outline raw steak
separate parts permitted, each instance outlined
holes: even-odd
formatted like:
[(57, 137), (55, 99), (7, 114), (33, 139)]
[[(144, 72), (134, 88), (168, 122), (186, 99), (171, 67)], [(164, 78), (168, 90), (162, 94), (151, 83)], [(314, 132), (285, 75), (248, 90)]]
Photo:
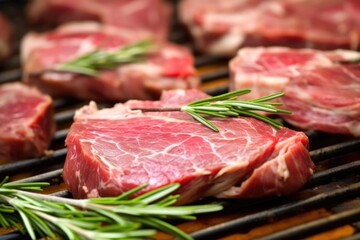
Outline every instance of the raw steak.
[(235, 56), (237, 48), (245, 46), (284, 46), (301, 48), (305, 47), (309, 48), (328, 49), (345, 48), (358, 49), (360, 37), (360, 1), (356, 0), (269, 0), (265, 1), (259, 0), (185, 0), (181, 2), (179, 15), (181, 19), (188, 27), (200, 49), (210, 54)]
[(1, 14), (0, 15), (0, 60), (2, 60), (8, 56), (10, 56), (9, 55), (11, 51), (10, 41), (11, 39), (11, 32), (12, 32), (10, 24), (7, 19), (6, 17)]
[(59, 72), (53, 69), (56, 64), (67, 62), (79, 56), (97, 49), (112, 51), (130, 43), (135, 43), (149, 37), (146, 33), (134, 32), (130, 30), (115, 28), (91, 22), (77, 23), (65, 25), (51, 32), (40, 34), (31, 33), (26, 36), (22, 44), (22, 59), (24, 66), (24, 81), (37, 87), (42, 91), (54, 97), (73, 97), (86, 100), (121, 101), (129, 99), (158, 99), (162, 90), (195, 88), (199, 86), (200, 82), (193, 65), (193, 56), (189, 50), (180, 46), (166, 42), (159, 42), (158, 50), (141, 62), (129, 64), (124, 64), (114, 69), (104, 70), (96, 77), (65, 72)]
[(238, 55), (230, 62), (231, 80), (231, 90), (246, 88), (252, 88), (252, 94), (245, 97), (251, 98), (278, 92), (285, 92), (285, 97), (281, 98), (285, 108), (294, 113), (290, 115), (281, 115), (292, 125), (305, 129), (313, 129), (332, 133), (349, 134), (360, 137), (360, 64), (348, 63), (360, 58), (360, 53), (353, 51), (346, 50), (326, 51), (306, 49), (293, 49), (276, 47), (260, 48), (246, 48), (239, 50)]
[(167, 37), (168, 29), (170, 23), (169, 19), (170, 15), (170, 9), (168, 4), (161, 0), (103, 0), (34, 0), (30, 2), (28, 9), (28, 15), (31, 21), (36, 23), (57, 24), (70, 21), (89, 20), (99, 21), (100, 22), (122, 28), (129, 28), (149, 31), (155, 36), (163, 38), (163, 39)]
[(213, 119), (213, 123), (219, 127), (220, 133), (213, 132), (182, 112), (160, 113), (144, 113), (131, 109), (137, 107), (176, 107), (207, 96), (198, 90), (174, 90), (164, 92), (160, 101), (129, 101), (124, 104), (118, 104), (111, 108), (99, 110), (93, 102), (77, 111), (74, 122), (66, 139), (68, 150), (63, 172), (64, 181), (75, 198), (86, 198), (117, 195), (141, 184), (150, 184), (144, 192), (172, 183), (181, 183), (179, 204), (187, 203), (205, 196), (213, 196), (231, 198), (251, 198), (292, 193), (300, 188), (311, 177), (314, 166), (309, 156), (308, 148), (308, 139), (304, 133), (284, 128), (278, 130), (256, 119), (244, 117), (221, 120)]
[(55, 130), (55, 123), (53, 113), (53, 108), (52, 99), (48, 96), (40, 93), (37, 89), (18, 83), (12, 83), (8, 84), (0, 85), (0, 160), (15, 160), (44, 155), (46, 150), (49, 146)]

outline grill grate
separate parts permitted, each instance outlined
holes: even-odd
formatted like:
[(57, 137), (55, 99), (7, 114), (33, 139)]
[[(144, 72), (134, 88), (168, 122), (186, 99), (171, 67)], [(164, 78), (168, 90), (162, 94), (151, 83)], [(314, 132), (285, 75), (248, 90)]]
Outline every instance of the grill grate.
[[(307, 131), (310, 141), (311, 156), (317, 166), (313, 178), (298, 193), (288, 196), (248, 201), (244, 200), (219, 200), (210, 198), (200, 201), (204, 203), (214, 202), (224, 205), (224, 210), (219, 213), (200, 216), (198, 221), (180, 223), (179, 227), (190, 233), (194, 239), (261, 239), (265, 240), (282, 239), (296, 239), (319, 235), (326, 231), (329, 236), (322, 239), (342, 239), (347, 240), (360, 239), (360, 139), (311, 131)], [(76, 109), (86, 103), (61, 99), (55, 101), (56, 119), (58, 130), (53, 139), (51, 147), (53, 151), (52, 155), (40, 158), (36, 158), (10, 163), (4, 163), (0, 165), (0, 176), (11, 176), (11, 181), (45, 181), (52, 184), (47, 193), (67, 197), (71, 197), (62, 184), (62, 166), (67, 152), (63, 144)], [(202, 89), (211, 95), (219, 94), (228, 91), (228, 74), (227, 63), (228, 59), (224, 58), (204, 56), (197, 53), (196, 58), (196, 66), (199, 71), (202, 81)], [(0, 84), (21, 80), (21, 71), (18, 52), (0, 67)], [(20, 19), (15, 22), (15, 26), (22, 26), (19, 31), (18, 40), (29, 27), (25, 25), (18, 25), (24, 20), (22, 11), (25, 1), (0, 1), (0, 5), (12, 19)], [(186, 34), (178, 30), (171, 35), (172, 40), (191, 47)], [(0, 240), (11, 239), (26, 239), (20, 233), (16, 232), (0, 236)], [(342, 231), (334, 233), (335, 229), (346, 226), (347, 231)], [(309, 219), (305, 217), (315, 212), (319, 214)], [(176, 29), (180, 29), (175, 20), (174, 24)], [(298, 219), (296, 223), (291, 223), (291, 219)]]

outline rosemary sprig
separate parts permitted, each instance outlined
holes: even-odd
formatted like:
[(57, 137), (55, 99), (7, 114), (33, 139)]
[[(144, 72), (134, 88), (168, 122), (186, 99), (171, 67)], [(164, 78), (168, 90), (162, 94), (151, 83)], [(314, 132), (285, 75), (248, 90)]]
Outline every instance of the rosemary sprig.
[(214, 131), (219, 132), (218, 128), (208, 120), (204, 116), (222, 118), (244, 116), (249, 116), (265, 122), (278, 129), (282, 128), (282, 124), (277, 121), (266, 116), (256, 113), (260, 111), (276, 114), (291, 114), (291, 112), (277, 107), (283, 105), (278, 102), (270, 102), (270, 101), (283, 96), (285, 93), (277, 93), (250, 100), (239, 100), (237, 97), (250, 93), (251, 89), (242, 89), (220, 95), (199, 100), (180, 107), (170, 108), (133, 108), (133, 110), (140, 110), (144, 112), (155, 112), (178, 111), (182, 111), (192, 116), (193, 118)]
[(166, 221), (172, 219), (195, 219), (194, 214), (217, 211), (223, 208), (219, 205), (201, 205), (173, 206), (179, 195), (169, 195), (179, 188), (180, 184), (171, 184), (134, 198), (130, 198), (147, 186), (140, 186), (117, 197), (112, 197), (77, 200), (36, 193), (28, 191), (40, 191), (49, 184), (43, 182), (23, 183), (8, 183), (8, 176), (0, 184), (0, 226), (5, 228), (14, 227), (18, 228), (21, 232), (26, 233), (33, 239), (37, 239), (37, 236), (44, 237), (67, 239), (142, 239), (154, 237), (157, 230), (163, 231), (182, 239), (192, 239), (188, 235)]
[(99, 74), (98, 70), (105, 69), (109, 69), (114, 68), (121, 64), (137, 62), (144, 59), (147, 55), (154, 51), (156, 47), (154, 43), (150, 40), (144, 40), (136, 43), (127, 45), (118, 49), (115, 51), (105, 51), (98, 49), (83, 55), (75, 59), (65, 63), (58, 64), (54, 69), (58, 71), (63, 71), (70, 72), (92, 76), (96, 76)]

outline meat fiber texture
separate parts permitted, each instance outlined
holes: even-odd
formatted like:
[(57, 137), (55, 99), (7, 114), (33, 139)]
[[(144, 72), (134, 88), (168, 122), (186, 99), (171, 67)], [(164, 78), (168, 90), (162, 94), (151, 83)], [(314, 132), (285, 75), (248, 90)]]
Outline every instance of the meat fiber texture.
[(185, 0), (180, 3), (179, 13), (181, 20), (189, 29), (200, 49), (208, 54), (234, 56), (240, 47), (249, 46), (284, 46), (300, 48), (314, 48), (326, 50), (341, 48), (352, 49), (359, 49), (360, 29), (360, 1), (356, 0), (270, 0), (266, 1), (258, 0)]
[(162, 90), (197, 88), (200, 82), (195, 69), (193, 56), (187, 48), (167, 42), (157, 42), (158, 47), (156, 51), (140, 62), (128, 64), (123, 64), (114, 69), (102, 70), (99, 75), (94, 77), (85, 75), (66, 72), (59, 72), (54, 69), (57, 64), (67, 62), (96, 49), (101, 49), (105, 51), (113, 51), (128, 44), (132, 44), (151, 37), (145, 32), (134, 31), (106, 26), (93, 22), (84, 22), (80, 23), (73, 23), (64, 25), (51, 32), (41, 34), (30, 33), (24, 38), (21, 48), (22, 60), (24, 67), (24, 82), (28, 83), (37, 87), (42, 91), (56, 98), (61, 97), (71, 97), (86, 100), (97, 100), (117, 102), (132, 99), (158, 99)]
[(64, 182), (75, 198), (85, 198), (115, 196), (143, 184), (149, 185), (142, 193), (173, 183), (180, 183), (181, 187), (178, 192), (181, 196), (177, 204), (185, 204), (206, 196), (213, 196), (221, 198), (255, 198), (273, 195), (289, 194), (298, 190), (312, 176), (314, 165), (309, 156), (307, 136), (302, 132), (297, 132), (284, 127), (280, 131), (263, 122), (252, 118), (244, 117), (225, 119), (211, 119), (219, 129), (220, 133), (212, 131), (182, 112), (143, 113), (139, 110), (130, 110), (139, 107), (177, 107), (208, 96), (198, 90), (173, 90), (164, 92), (160, 101), (129, 101), (124, 104), (119, 103), (112, 108), (98, 110), (94, 102), (78, 110), (66, 140), (68, 151), (63, 171)]
[(0, 160), (10, 161), (11, 160), (20, 160), (25, 158), (41, 156), (45, 154), (45, 152), (49, 146), (55, 131), (55, 122), (53, 112), (53, 103), (50, 97), (41, 93), (37, 89), (18, 83), (9, 83), (0, 86)]
[(11, 42), (12, 29), (11, 25), (6, 17), (0, 13), (0, 61), (4, 60), (4, 59), (10, 55), (11, 51), (11, 47), (10, 40)]
[(235, 58), (230, 61), (231, 83), (231, 90), (246, 88), (252, 88), (252, 93), (243, 97), (248, 99), (278, 92), (284, 92), (286, 96), (281, 98), (285, 109), (292, 111), (292, 115), (280, 115), (289, 123), (302, 129), (311, 129), (325, 132), (360, 136), (360, 64), (350, 62), (360, 59), (360, 53), (348, 50), (325, 51), (308, 49), (293, 49), (277, 47), (259, 48), (244, 48), (240, 50)]
[(169, 4), (162, 0), (103, 0), (32, 0), (29, 5), (27, 11), (29, 19), (34, 23), (53, 24), (58, 24), (71, 21), (81, 21), (88, 20), (95, 21), (121, 28), (128, 28), (134, 30), (145, 30), (149, 32), (153, 35), (162, 39), (166, 39), (169, 30), (171, 9)]

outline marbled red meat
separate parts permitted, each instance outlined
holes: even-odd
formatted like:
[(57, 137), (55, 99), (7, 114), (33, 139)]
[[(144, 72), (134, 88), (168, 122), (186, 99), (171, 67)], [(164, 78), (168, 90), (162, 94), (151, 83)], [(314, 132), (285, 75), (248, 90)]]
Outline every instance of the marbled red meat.
[(135, 43), (150, 37), (147, 33), (116, 28), (91, 22), (67, 24), (51, 32), (39, 34), (31, 33), (27, 35), (23, 41), (21, 49), (22, 53), (22, 61), (24, 65), (24, 81), (37, 87), (42, 91), (54, 97), (72, 97), (87, 100), (122, 101), (130, 99), (158, 99), (162, 90), (197, 88), (200, 82), (193, 64), (193, 56), (187, 48), (166, 42), (157, 42), (159, 46), (155, 52), (148, 56), (145, 60), (135, 63), (121, 65), (114, 69), (102, 70), (99, 75), (94, 77), (85, 75), (66, 72), (59, 72), (54, 69), (57, 64), (67, 62), (79, 56), (97, 49), (112, 51), (128, 44)]
[(360, 64), (350, 62), (360, 59), (360, 53), (348, 50), (325, 51), (306, 49), (294, 49), (274, 47), (260, 48), (244, 48), (239, 51), (237, 56), (230, 62), (231, 80), (231, 90), (246, 88), (251, 88), (253, 92), (245, 97), (252, 98), (277, 92), (285, 92), (285, 97), (281, 98), (285, 108), (293, 112), (291, 115), (281, 115), (284, 119), (293, 125), (303, 129), (312, 129), (332, 133), (348, 134), (360, 137)]
[(18, 160), (31, 157), (43, 156), (49, 146), (55, 130), (55, 122), (53, 114), (53, 106), (52, 99), (48, 96), (41, 93), (36, 89), (19, 83), (12, 83), (0, 85), (0, 160)]
[(171, 107), (180, 106), (208, 96), (198, 90), (174, 90), (164, 92), (160, 101), (145, 101), (133, 100), (106, 109), (98, 110), (94, 102), (78, 110), (66, 140), (68, 151), (63, 172), (64, 182), (75, 198), (86, 198), (104, 196), (112, 196), (120, 194), (142, 184), (150, 184), (141, 193), (172, 183), (181, 183), (179, 204), (187, 203), (206, 196), (233, 198), (250, 198), (293, 193), (303, 186), (311, 177), (314, 165), (310, 158), (308, 148), (308, 139), (304, 133), (284, 128), (277, 130), (265, 123), (252, 118), (244, 117), (221, 120), (212, 119), (221, 132), (214, 132), (195, 121), (188, 115), (181, 112), (143, 113), (138, 110), (130, 110), (137, 107)]
[(305, 47), (309, 48), (328, 49), (344, 48), (359, 49), (360, 31), (360, 1), (356, 0), (269, 0), (265, 1), (259, 0), (186, 0), (181, 2), (179, 14), (182, 21), (187, 25), (199, 48), (208, 53), (216, 55), (235, 55), (238, 47), (251, 46), (284, 46), (301, 48)]
[(165, 1), (161, 0), (103, 0), (34, 0), (29, 3), (28, 14), (31, 21), (36, 23), (57, 24), (72, 21), (94, 20), (109, 25), (122, 28), (129, 28), (133, 30), (137, 30), (148, 31), (154, 36), (164, 39), (167, 37), (170, 21), (169, 17), (171, 12), (169, 6)]

